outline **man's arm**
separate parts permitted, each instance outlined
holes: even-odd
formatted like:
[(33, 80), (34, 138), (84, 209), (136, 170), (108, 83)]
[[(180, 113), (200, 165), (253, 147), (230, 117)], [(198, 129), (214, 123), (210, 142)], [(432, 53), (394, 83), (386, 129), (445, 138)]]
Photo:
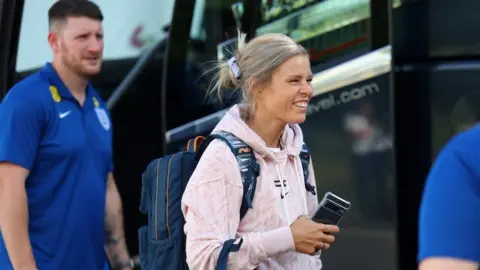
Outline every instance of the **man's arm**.
[(105, 228), (105, 249), (110, 261), (112, 268), (116, 270), (121, 270), (132, 269), (130, 263), (130, 258), (126, 244), (124, 233), (123, 214), (121, 199), (112, 173), (110, 173), (108, 177), (106, 201)]
[(25, 270), (33, 270), (37, 269), (34, 259), (28, 232), (28, 215), (27, 198), (25, 188), (25, 180), (28, 174), (27, 170), (11, 163), (3, 162), (0, 165), (0, 223), (1, 231), (11, 263), (14, 269)]
[(8, 255), (14, 269), (28, 270), (36, 268), (28, 232), (28, 211), (26, 189), (26, 179), (34, 164), (41, 139), (43, 127), (46, 120), (42, 101), (25, 88), (16, 88), (11, 90), (7, 96), (0, 105), (0, 225)]
[(457, 136), (447, 144), (438, 156), (431, 169), (424, 189), (419, 216), (419, 258), (421, 270), (476, 270), (480, 261), (480, 244), (478, 240), (480, 236), (480, 176), (478, 166), (478, 154), (477, 147), (479, 130), (472, 130)]

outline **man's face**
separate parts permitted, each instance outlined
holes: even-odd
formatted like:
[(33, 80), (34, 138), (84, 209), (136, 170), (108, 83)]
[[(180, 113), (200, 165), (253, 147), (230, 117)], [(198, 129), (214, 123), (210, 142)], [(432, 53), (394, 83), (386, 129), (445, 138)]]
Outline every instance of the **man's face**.
[(88, 78), (99, 73), (101, 68), (104, 44), (103, 39), (103, 31), (101, 21), (84, 17), (69, 17), (64, 24), (60, 25), (57, 29), (50, 33), (49, 40), (56, 57), (60, 58), (64, 66), (79, 75)]

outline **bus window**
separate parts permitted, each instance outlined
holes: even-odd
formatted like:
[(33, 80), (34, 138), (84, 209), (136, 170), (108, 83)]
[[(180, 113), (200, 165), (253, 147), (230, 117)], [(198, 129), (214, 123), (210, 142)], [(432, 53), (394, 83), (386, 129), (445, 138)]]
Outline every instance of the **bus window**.
[[(460, 65), (456, 66), (452, 65), (449, 70), (445, 71), (439, 68), (430, 70), (429, 76), (433, 79), (430, 93), (432, 130), (431, 135), (431, 150), (432, 160), (434, 160), (438, 154), (445, 145), (452, 137), (473, 127), (479, 123), (480, 119), (480, 110), (478, 106), (480, 99), (480, 92), (477, 88), (478, 82), (478, 76), (476, 76), (480, 66), (479, 63), (472, 64), (468, 63), (468, 70)], [(462, 77), (462, 84), (455, 83)]]
[[(104, 16), (103, 26), (105, 35), (104, 62), (101, 73), (91, 80), (103, 98), (107, 100), (113, 92), (133, 67), (141, 54), (150, 44), (166, 39), (167, 35), (164, 28), (169, 25), (172, 15), (174, 0), (151, 0), (131, 2), (126, 0), (114, 1), (115, 2), (94, 0), (101, 10)], [(47, 62), (52, 60), (52, 52), (47, 42), (48, 26), (48, 10), (55, 0), (36, 1), (32, 0), (26, 0), (25, 2), (21, 26), (16, 67), (18, 81), (40, 68)], [(159, 71), (161, 63), (157, 61), (154, 65)]]
[[(105, 44), (104, 57), (106, 61), (112, 60), (138, 58), (143, 49), (153, 41), (165, 38), (165, 32), (161, 30), (165, 25), (169, 24), (172, 14), (174, 0), (157, 0), (135, 1), (122, 0), (116, 1), (105, 1), (93, 0), (99, 5), (105, 18), (103, 24), (105, 35)], [(52, 54), (46, 39), (48, 31), (48, 9), (56, 0), (45, 0), (41, 1), (31, 0), (26, 0), (25, 2), (21, 27), (16, 68), (17, 72), (25, 72), (34, 70), (44, 65), (47, 61), (51, 61)]]
[[(190, 35), (185, 66), (177, 72), (185, 72), (185, 78), (184, 82), (176, 82), (168, 89), (181, 89), (181, 91), (167, 91), (169, 103), (176, 105), (170, 109), (172, 112), (168, 120), (168, 128), (174, 128), (186, 123), (215, 112), (225, 106), (216, 101), (216, 97), (206, 98), (207, 90), (211, 82), (213, 72), (208, 72), (214, 67), (218, 44), (233, 37), (237, 36), (237, 24), (232, 12), (231, 6), (235, 1), (196, 0)], [(181, 115), (174, 112), (179, 110), (183, 111)]]
[(257, 30), (257, 34), (270, 33), (282, 33), (288, 35), (301, 44), (310, 52), (312, 67), (327, 61), (340, 58), (354, 53), (361, 54), (367, 52), (369, 47), (369, 22), (370, 12), (368, 0), (313, 0), (309, 1), (262, 1), (262, 24)]
[[(268, 33), (282, 33), (289, 36), (308, 49), (314, 71), (323, 70), (327, 66), (319, 64), (330, 62), (326, 65), (330, 67), (368, 52), (370, 47), (369, 27), (370, 9), (370, 0), (310, 0), (284, 1), (262, 0), (261, 5), (262, 20), (256, 31), (256, 35)], [(241, 15), (242, 11), (241, 2), (237, 2), (232, 8)], [(392, 6), (397, 7), (401, 5), (401, 0), (394, 0)]]
[[(335, 269), (352, 269), (391, 270), (396, 269), (395, 214), (395, 181), (393, 171), (393, 147), (391, 127), (390, 88), (389, 78), (390, 64), (390, 48), (372, 52), (316, 74), (312, 83), (314, 94), (307, 111), (307, 120), (302, 125), (304, 139), (310, 150), (314, 166), (318, 192), (320, 199), (328, 190), (351, 201), (353, 206), (342, 221), (341, 232), (335, 245), (324, 257), (324, 267)], [(345, 257), (352, 258), (345, 261)]]

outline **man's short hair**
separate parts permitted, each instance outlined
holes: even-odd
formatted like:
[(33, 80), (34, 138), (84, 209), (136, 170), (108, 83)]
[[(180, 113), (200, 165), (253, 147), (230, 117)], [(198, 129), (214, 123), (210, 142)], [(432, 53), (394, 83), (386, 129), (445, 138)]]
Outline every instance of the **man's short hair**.
[(51, 6), (48, 12), (49, 21), (49, 25), (51, 28), (53, 24), (60, 22), (66, 22), (69, 17), (85, 17), (99, 21), (103, 21), (103, 15), (99, 7), (94, 3), (90, 1), (86, 0), (59, 0)]

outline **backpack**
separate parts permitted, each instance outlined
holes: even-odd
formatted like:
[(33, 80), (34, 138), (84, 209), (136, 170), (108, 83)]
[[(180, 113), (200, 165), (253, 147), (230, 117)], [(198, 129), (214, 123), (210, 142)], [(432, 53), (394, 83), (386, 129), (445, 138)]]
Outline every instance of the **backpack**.
[[(216, 139), (221, 140), (228, 145), (230, 149), (237, 159), (241, 173), (243, 185), (243, 198), (239, 214), (241, 220), (252, 205), (253, 197), (255, 193), (257, 179), (260, 167), (255, 158), (253, 150), (250, 146), (229, 132), (222, 132), (211, 134), (206, 138), (200, 136), (188, 141), (186, 151), (179, 152), (156, 159), (150, 162), (142, 176), (142, 187), (140, 207), (140, 211), (148, 216), (148, 225), (141, 227), (138, 232), (139, 242), (139, 256), (142, 270), (185, 270), (189, 269), (186, 262), (186, 236), (183, 231), (185, 222), (181, 208), (181, 201), (183, 193), (190, 178), (203, 153), (211, 142)], [(234, 238), (225, 242), (219, 256), (216, 269), (221, 270), (227, 270), (228, 252), (235, 252), (241, 247), (242, 238), (237, 245)], [(307, 182), (310, 156), (305, 144), (300, 155), (301, 157), (306, 189), (316, 196), (314, 187)]]

